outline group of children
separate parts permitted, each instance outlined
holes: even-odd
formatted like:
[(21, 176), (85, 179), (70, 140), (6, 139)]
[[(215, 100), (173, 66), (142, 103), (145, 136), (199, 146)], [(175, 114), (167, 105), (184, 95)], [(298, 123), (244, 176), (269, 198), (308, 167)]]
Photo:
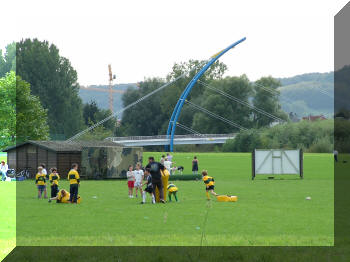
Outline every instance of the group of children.
[[(131, 164), (127, 173), (129, 198), (133, 198), (133, 190), (135, 187), (135, 196), (138, 197), (138, 193), (137, 190), (139, 190), (143, 198), (141, 204), (144, 204), (146, 201), (146, 193), (149, 193), (152, 199), (152, 203), (155, 203), (155, 199), (154, 192), (152, 184), (152, 177), (149, 170), (146, 168), (143, 170), (140, 163), (138, 163), (135, 170), (133, 170), (133, 166)], [(215, 182), (213, 177), (209, 176), (207, 171), (203, 169), (202, 174), (202, 178), (204, 183), (206, 187), (206, 196), (209, 201), (210, 199), (210, 194), (216, 197), (219, 195), (214, 192), (214, 187)], [(177, 203), (178, 201), (177, 194), (178, 188), (175, 184), (171, 183), (167, 187), (169, 202), (173, 201), (171, 200), (173, 195)], [(146, 185), (145, 190), (142, 189), (143, 185)]]
[(47, 197), (46, 180), (48, 179), (50, 183), (51, 191), (51, 197), (49, 198), (49, 202), (55, 199), (57, 203), (80, 203), (81, 199), (78, 194), (78, 190), (80, 185), (80, 177), (78, 171), (78, 164), (74, 163), (71, 167), (71, 169), (68, 174), (67, 178), (70, 184), (70, 193), (63, 189), (59, 190), (59, 183), (60, 177), (57, 172), (57, 168), (54, 167), (50, 169), (51, 172), (49, 176), (47, 176), (47, 172), (45, 168), (45, 164), (41, 164), (38, 168), (38, 173), (36, 174), (35, 181), (38, 191), (38, 199), (42, 199), (42, 195), (44, 192), (44, 196), (45, 200)]
[[(142, 200), (141, 204), (146, 203), (146, 194), (148, 193), (151, 197), (153, 205), (155, 203), (155, 199), (154, 190), (152, 182), (152, 177), (149, 168), (141, 169), (141, 164), (137, 163), (134, 171), (132, 165), (129, 166), (127, 173), (127, 178), (128, 190), (129, 198), (133, 198), (133, 190), (135, 187), (135, 196), (138, 197), (138, 189), (140, 192), (141, 197), (142, 195)], [(178, 188), (174, 184), (169, 184), (167, 188), (169, 200), (170, 203), (172, 194), (177, 202), (178, 200), (177, 196)], [(146, 186), (144, 190), (141, 188), (145, 185)]]
[[(48, 202), (55, 200), (59, 203), (80, 203), (81, 199), (78, 193), (80, 182), (80, 177), (78, 171), (78, 164), (73, 163), (67, 177), (70, 183), (70, 193), (63, 189), (59, 190), (59, 183), (60, 177), (55, 167), (50, 169), (51, 173), (47, 176), (47, 172), (43, 163), (38, 168), (38, 173), (36, 174), (35, 181), (38, 191), (38, 198), (41, 199), (44, 192), (44, 198), (47, 198), (46, 181), (47, 177), (49, 180), (51, 189), (51, 197)], [(142, 199), (141, 205), (146, 202), (146, 194), (148, 193), (152, 199), (152, 203), (155, 203), (155, 196), (152, 182), (152, 178), (149, 168), (141, 169), (141, 164), (138, 162), (134, 171), (131, 164), (127, 173), (127, 181), (129, 192), (129, 198), (133, 198), (133, 190), (135, 187), (135, 194), (138, 198), (138, 189)], [(215, 183), (214, 178), (209, 176), (207, 170), (202, 170), (202, 178), (206, 188), (206, 196), (209, 201), (210, 197), (209, 193), (216, 197), (219, 195), (214, 192), (214, 185)], [(173, 201), (171, 198), (173, 195), (177, 203), (178, 201), (177, 195), (178, 189), (175, 184), (171, 183), (167, 187), (169, 202)], [(146, 186), (144, 190), (141, 188), (145, 185)]]

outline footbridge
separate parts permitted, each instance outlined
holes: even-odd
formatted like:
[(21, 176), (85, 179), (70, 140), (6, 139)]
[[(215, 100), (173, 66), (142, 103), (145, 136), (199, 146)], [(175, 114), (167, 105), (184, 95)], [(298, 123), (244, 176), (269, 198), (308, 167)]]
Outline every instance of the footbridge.
[[(203, 134), (199, 135), (174, 135), (174, 145), (195, 144), (221, 144), (225, 143), (227, 139), (234, 139), (237, 134)], [(109, 137), (105, 139), (119, 144), (125, 146), (144, 146), (165, 145), (169, 145), (170, 137), (166, 135), (161, 135), (157, 136), (142, 136), (120, 137)]]

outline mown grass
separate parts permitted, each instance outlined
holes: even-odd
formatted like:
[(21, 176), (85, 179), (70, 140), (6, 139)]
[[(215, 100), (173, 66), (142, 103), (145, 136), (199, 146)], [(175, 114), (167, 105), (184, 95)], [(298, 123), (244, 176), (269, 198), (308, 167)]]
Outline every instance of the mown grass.
[[(17, 182), (17, 245), (72, 246), (108, 246), (112, 245), (125, 246), (149, 245), (182, 246), (187, 245), (254, 246), (303, 246), (333, 246), (333, 238), (333, 159), (331, 154), (306, 154), (304, 162), (304, 179), (300, 180), (297, 176), (283, 177), (273, 180), (268, 180), (264, 177), (259, 177), (255, 180), (251, 181), (251, 165), (250, 154), (214, 153), (199, 153), (198, 156), (200, 169), (207, 169), (210, 175), (215, 177), (216, 184), (215, 192), (222, 194), (236, 194), (239, 200), (235, 203), (221, 203), (214, 201), (206, 201), (204, 186), (201, 181), (176, 181), (179, 191), (179, 203), (153, 204), (139, 205), (140, 199), (128, 199), (126, 181), (83, 181), (80, 188), (80, 194), (83, 200), (81, 205), (73, 205), (50, 203), (36, 198), (36, 190), (33, 181)], [(189, 173), (193, 154), (185, 153), (174, 154), (174, 162), (185, 167), (185, 173)], [(68, 190), (68, 182), (62, 181), (59, 186)], [(158, 159), (161, 153), (151, 153)], [(145, 162), (150, 153), (144, 153)], [(312, 200), (305, 200), (306, 196), (311, 196)]]
[(1, 194), (0, 207), (1, 212), (0, 213), (0, 219), (1, 223), (0, 230), (0, 262), (16, 245), (16, 184), (12, 182), (0, 182), (0, 190)]
[(0, 152), (0, 162), (3, 161), (7, 162), (7, 154), (5, 153)]

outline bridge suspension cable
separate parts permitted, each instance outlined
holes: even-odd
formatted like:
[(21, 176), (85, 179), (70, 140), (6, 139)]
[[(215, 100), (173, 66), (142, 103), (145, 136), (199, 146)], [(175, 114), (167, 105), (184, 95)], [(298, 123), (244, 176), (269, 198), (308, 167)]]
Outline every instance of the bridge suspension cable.
[(248, 130), (248, 129), (234, 122), (216, 114), (202, 107), (187, 100), (185, 100), (185, 103), (198, 110), (199, 110), (204, 113), (212, 117), (220, 120), (224, 122), (241, 130)]
[(176, 125), (181, 128), (189, 132), (199, 136), (203, 136), (204, 135), (196, 131), (191, 128), (181, 124), (177, 122)]
[(236, 102), (246, 106), (268, 117), (280, 122), (284, 122), (286, 121), (282, 119), (261, 109), (250, 104), (249, 103), (235, 97), (221, 90), (211, 86), (201, 81), (198, 81), (199, 83), (209, 89), (218, 93), (223, 96), (224, 96), (229, 99)]
[(107, 121), (120, 114), (126, 110), (134, 106), (144, 100), (155, 94), (174, 83), (188, 74), (198, 68), (196, 67), (195, 67), (190, 70), (177, 77), (173, 80), (165, 84), (151, 92), (132, 103), (123, 108), (117, 112), (114, 113), (102, 120), (98, 122), (86, 129), (78, 133), (67, 140), (66, 141), (66, 142), (70, 142), (74, 140), (88, 132)]

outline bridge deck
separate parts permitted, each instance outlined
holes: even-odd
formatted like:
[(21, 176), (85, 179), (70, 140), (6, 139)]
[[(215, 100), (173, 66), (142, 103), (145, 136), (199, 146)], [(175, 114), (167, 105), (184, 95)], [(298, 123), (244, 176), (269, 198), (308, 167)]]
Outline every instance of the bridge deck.
[[(219, 144), (225, 143), (227, 139), (234, 139), (235, 134), (205, 134), (201, 135), (174, 135), (174, 144), (178, 145), (185, 144)], [(167, 145), (170, 143), (170, 139), (165, 134), (160, 136), (142, 136), (120, 137), (110, 137), (105, 139), (125, 146), (140, 146), (163, 145)]]

